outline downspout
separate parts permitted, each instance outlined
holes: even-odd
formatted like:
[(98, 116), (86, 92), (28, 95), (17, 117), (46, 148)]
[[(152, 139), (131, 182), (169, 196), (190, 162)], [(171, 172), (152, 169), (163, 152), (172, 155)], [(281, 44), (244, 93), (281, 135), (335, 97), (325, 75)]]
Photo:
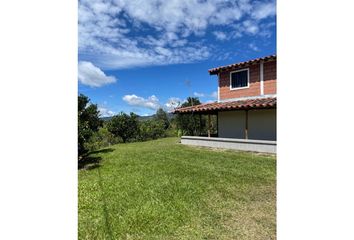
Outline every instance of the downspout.
[(218, 97), (217, 101), (220, 102), (220, 73), (217, 74), (218, 78)]
[(208, 114), (208, 138), (212, 137), (211, 136), (211, 117), (209, 112)]
[(264, 70), (263, 61), (260, 61), (260, 95), (264, 95)]

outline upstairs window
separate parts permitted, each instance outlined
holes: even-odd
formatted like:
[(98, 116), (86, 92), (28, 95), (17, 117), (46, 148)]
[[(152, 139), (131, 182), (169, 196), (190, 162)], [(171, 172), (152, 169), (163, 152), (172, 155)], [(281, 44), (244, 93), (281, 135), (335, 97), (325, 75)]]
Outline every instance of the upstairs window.
[(234, 71), (230, 73), (230, 89), (237, 89), (244, 88), (248, 88), (249, 84), (249, 69), (242, 69), (240, 70)]

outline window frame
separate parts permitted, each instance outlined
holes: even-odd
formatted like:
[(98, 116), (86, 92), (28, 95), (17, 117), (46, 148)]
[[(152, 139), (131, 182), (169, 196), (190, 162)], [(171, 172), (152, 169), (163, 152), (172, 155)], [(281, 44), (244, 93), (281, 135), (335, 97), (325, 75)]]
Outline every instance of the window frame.
[[(249, 68), (242, 68), (244, 69), (240, 69), (233, 71), (230, 72), (230, 90), (237, 90), (249, 88), (250, 86), (249, 81), (250, 83), (250, 73)], [(238, 72), (242, 72), (243, 71), (247, 71), (247, 86), (241, 87), (232, 88), (232, 73)]]

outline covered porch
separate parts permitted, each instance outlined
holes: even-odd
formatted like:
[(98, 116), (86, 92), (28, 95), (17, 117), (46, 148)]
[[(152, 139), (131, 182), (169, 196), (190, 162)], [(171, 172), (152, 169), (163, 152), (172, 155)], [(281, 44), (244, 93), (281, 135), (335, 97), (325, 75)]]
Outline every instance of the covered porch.
[[(250, 151), (272, 153), (276, 153), (276, 97), (270, 97), (266, 98), (257, 98), (234, 101), (210, 103), (176, 109), (174, 113), (182, 114), (207, 115), (207, 135), (203, 136), (181, 136), (181, 143), (183, 144), (241, 150), (246, 151)], [(212, 116), (216, 117), (216, 132), (211, 130), (215, 128), (211, 120)]]

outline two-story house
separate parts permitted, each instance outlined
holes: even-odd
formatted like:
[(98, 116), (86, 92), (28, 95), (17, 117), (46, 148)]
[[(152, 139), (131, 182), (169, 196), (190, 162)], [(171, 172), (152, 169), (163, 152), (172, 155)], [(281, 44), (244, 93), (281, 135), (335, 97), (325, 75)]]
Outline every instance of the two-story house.
[(200, 137), (182, 136), (181, 142), (187, 144), (206, 146), (221, 147), (263, 152), (276, 152), (276, 146), (276, 55), (273, 55), (210, 69), (209, 74), (218, 76), (218, 101), (214, 103), (210, 103), (175, 109), (174, 113), (184, 114), (185, 113), (217, 115), (217, 138), (210, 136), (210, 131), (208, 137)]

